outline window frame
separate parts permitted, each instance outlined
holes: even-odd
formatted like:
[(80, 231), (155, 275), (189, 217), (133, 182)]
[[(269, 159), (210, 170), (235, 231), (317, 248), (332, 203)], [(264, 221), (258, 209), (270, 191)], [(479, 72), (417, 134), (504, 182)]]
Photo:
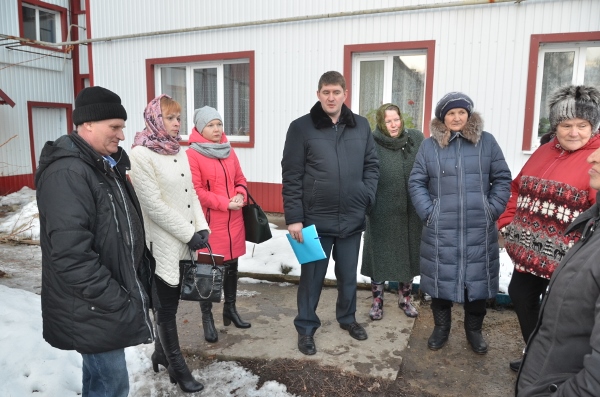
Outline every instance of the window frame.
[(354, 54), (371, 53), (378, 53), (395, 52), (411, 52), (417, 50), (423, 51), (427, 56), (425, 83), (424, 101), (423, 122), (423, 132), (426, 137), (430, 137), (429, 126), (429, 118), (432, 112), (433, 83), (435, 59), (435, 40), (428, 40), (424, 41), (396, 42), (383, 43), (348, 45), (344, 45), (344, 76), (346, 80), (348, 91), (347, 99), (345, 103), (349, 108), (352, 102), (352, 80), (354, 60)]
[[(392, 103), (393, 77), (394, 57), (421, 55), (427, 56), (427, 51), (423, 49), (410, 49), (412, 50), (376, 52), (357, 52), (352, 55), (352, 71), (360, 73), (361, 62), (378, 61), (384, 61), (383, 99), (382, 103)], [(354, 93), (360, 96), (360, 80), (357, 80), (358, 84), (354, 84), (354, 81), (348, 82)], [(357, 103), (350, 102), (357, 114), (360, 114), (360, 98)], [(422, 121), (423, 127), (428, 121), (424, 112), (424, 105), (423, 107)], [(401, 107), (403, 113), (406, 110)], [(428, 84), (424, 81), (425, 86)], [(356, 100), (356, 95), (354, 99)], [(385, 97), (390, 97), (389, 99)], [(400, 104), (395, 104), (399, 106)]]
[(536, 147), (533, 141), (535, 136), (537, 140), (537, 118), (539, 118), (540, 109), (537, 106), (541, 98), (541, 82), (542, 74), (537, 72), (541, 65), (540, 60), (542, 46), (549, 44), (565, 44), (564, 48), (573, 47), (578, 43), (593, 42), (600, 41), (600, 31), (594, 32), (561, 33), (551, 34), (531, 34), (530, 45), (528, 74), (526, 90), (525, 111), (522, 146), (522, 151), (526, 153), (531, 153)]
[[(24, 33), (23, 11), (22, 13), (23, 5), (34, 9), (56, 14), (58, 18), (57, 28), (56, 29), (57, 39), (56, 43), (60, 43), (64, 41), (67, 36), (67, 21), (68, 11), (66, 8), (51, 4), (38, 0), (18, 0), (19, 33), (20, 37), (25, 38)], [(34, 47), (59, 52), (66, 52), (65, 48), (61, 46), (53, 47), (33, 43), (23, 42), (23, 44)], [(39, 26), (36, 26), (36, 33), (39, 34)]]
[[(148, 102), (156, 97), (156, 84), (157, 80), (156, 73), (159, 68), (163, 66), (183, 66), (187, 67), (192, 65), (201, 63), (206, 65), (223, 63), (227, 61), (236, 60), (248, 59), (249, 71), (249, 133), (247, 141), (231, 141), (231, 145), (234, 147), (253, 148), (255, 143), (255, 55), (254, 51), (243, 51), (239, 52), (206, 54), (187, 56), (146, 59), (146, 75), (147, 97)], [(188, 144), (188, 140), (181, 140), (182, 145)], [(188, 108), (188, 115), (193, 115), (193, 109), (190, 114)], [(220, 97), (219, 102), (225, 99)], [(223, 82), (218, 82), (218, 84), (223, 84)]]

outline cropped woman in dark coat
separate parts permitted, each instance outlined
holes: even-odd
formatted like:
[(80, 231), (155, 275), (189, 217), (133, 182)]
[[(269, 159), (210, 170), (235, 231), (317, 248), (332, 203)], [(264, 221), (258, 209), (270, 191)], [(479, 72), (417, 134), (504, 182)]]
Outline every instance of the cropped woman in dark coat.
[(451, 308), (453, 302), (464, 303), (465, 317), (464, 325), (468, 342), (476, 353), (485, 354), (487, 349), (481, 330), (486, 311), (486, 299), (495, 297), (499, 287), (499, 258), (498, 235), (495, 223), (504, 210), (510, 195), (511, 174), (499, 145), (490, 133), (483, 131), (483, 122), (478, 113), (473, 112), (473, 101), (466, 95), (459, 92), (451, 92), (443, 97), (436, 106), (435, 117), (431, 123), (431, 137), (425, 140), (419, 150), (409, 181), (409, 185), (412, 201), (424, 225), (421, 243), (421, 290), (431, 296), (435, 327), (427, 346), (434, 351), (442, 348), (448, 340), (451, 324)]
[(381, 106), (376, 113), (377, 124), (373, 134), (380, 163), (380, 175), (378, 183), (375, 204), (367, 216), (363, 250), (361, 274), (371, 277), (373, 301), (369, 315), (372, 320), (380, 320), (383, 315), (384, 285), (385, 280), (400, 280), (398, 305), (408, 317), (418, 317), (418, 312), (411, 302), (412, 279), (419, 274), (419, 249), (422, 224), (413, 206), (408, 193), (408, 179), (419, 147), (424, 138), (421, 131), (405, 128), (399, 107), (389, 103)]

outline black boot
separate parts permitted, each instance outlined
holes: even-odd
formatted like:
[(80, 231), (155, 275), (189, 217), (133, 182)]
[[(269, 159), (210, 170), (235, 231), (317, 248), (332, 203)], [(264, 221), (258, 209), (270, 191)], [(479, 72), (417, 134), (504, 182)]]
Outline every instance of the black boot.
[(438, 350), (444, 347), (448, 339), (451, 327), (451, 307), (446, 307), (442, 308), (432, 307), (433, 314), (435, 326), (433, 331), (431, 335), (428, 340), (428, 348), (432, 350)]
[(465, 312), (464, 326), (467, 340), (471, 346), (473, 351), (478, 354), (486, 354), (488, 349), (488, 345), (483, 338), (482, 333), (482, 326), (485, 314), (474, 315), (473, 313)]
[(236, 328), (250, 328), (251, 324), (243, 321), (240, 317), (235, 307), (237, 291), (238, 271), (238, 264), (236, 259), (236, 261), (228, 265), (228, 272), (224, 282), (223, 288), (225, 301), (223, 311), (223, 321), (225, 326), (229, 326), (232, 321)]
[(218, 334), (214, 324), (214, 321), (212, 313), (212, 302), (200, 302), (200, 306), (202, 314), (202, 321), (205, 339), (207, 342), (214, 343), (218, 341)]
[(203, 385), (195, 380), (186, 364), (180, 349), (177, 331), (176, 321), (172, 320), (167, 322), (157, 324), (158, 331), (167, 360), (170, 363), (167, 369), (169, 374), (171, 383), (178, 384), (182, 391), (190, 393), (199, 391), (203, 389)]
[(168, 367), (168, 362), (165, 355), (158, 333), (156, 325), (156, 315), (155, 318), (155, 349), (151, 357), (152, 364), (154, 372), (159, 373), (159, 364), (166, 368)]

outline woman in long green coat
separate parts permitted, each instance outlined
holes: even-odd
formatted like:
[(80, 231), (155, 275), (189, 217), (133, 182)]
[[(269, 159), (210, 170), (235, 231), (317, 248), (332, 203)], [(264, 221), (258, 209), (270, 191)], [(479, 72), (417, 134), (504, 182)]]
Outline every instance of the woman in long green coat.
[(377, 188), (375, 205), (368, 214), (364, 239), (361, 274), (371, 277), (373, 300), (369, 315), (372, 320), (380, 320), (383, 315), (384, 282), (390, 280), (399, 281), (399, 307), (410, 317), (417, 317), (418, 313), (411, 301), (412, 279), (419, 274), (419, 250), (421, 237), (422, 223), (412, 204), (408, 190), (408, 179), (420, 145), (424, 138), (421, 131), (405, 128), (399, 107), (390, 103), (380, 106), (376, 115), (377, 124), (373, 134), (380, 163), (380, 175)]

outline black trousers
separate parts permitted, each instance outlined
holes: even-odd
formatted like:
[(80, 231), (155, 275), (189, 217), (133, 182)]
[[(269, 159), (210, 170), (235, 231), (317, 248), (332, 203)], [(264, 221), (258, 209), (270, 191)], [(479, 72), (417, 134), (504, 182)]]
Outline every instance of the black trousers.
[(316, 313), (329, 261), (329, 257), (332, 253), (335, 264), (335, 273), (337, 281), (338, 296), (336, 304), (336, 320), (342, 324), (349, 324), (355, 321), (356, 303), (358, 255), (360, 247), (361, 232), (344, 238), (328, 236), (322, 236), (320, 240), (327, 257), (326, 259), (308, 263), (301, 265), (301, 273), (297, 296), (298, 313), (294, 320), (294, 324), (298, 333), (302, 335), (313, 335), (322, 323)]
[(168, 321), (175, 320), (178, 308), (180, 293), (180, 285), (174, 287), (170, 286), (157, 276), (155, 276), (154, 280), (159, 301), (159, 307), (155, 310), (156, 314), (156, 321), (159, 323), (163, 323)]
[[(486, 299), (481, 299), (468, 302), (467, 288), (464, 291), (464, 311), (473, 315), (477, 316), (486, 315)], [(453, 301), (438, 298), (432, 298), (431, 309), (447, 309), (453, 307)]]
[(513, 303), (519, 322), (523, 338), (526, 343), (534, 330), (538, 319), (541, 305), (540, 301), (544, 296), (550, 280), (536, 276), (530, 273), (521, 272), (514, 270), (509, 284), (508, 291), (510, 297)]

